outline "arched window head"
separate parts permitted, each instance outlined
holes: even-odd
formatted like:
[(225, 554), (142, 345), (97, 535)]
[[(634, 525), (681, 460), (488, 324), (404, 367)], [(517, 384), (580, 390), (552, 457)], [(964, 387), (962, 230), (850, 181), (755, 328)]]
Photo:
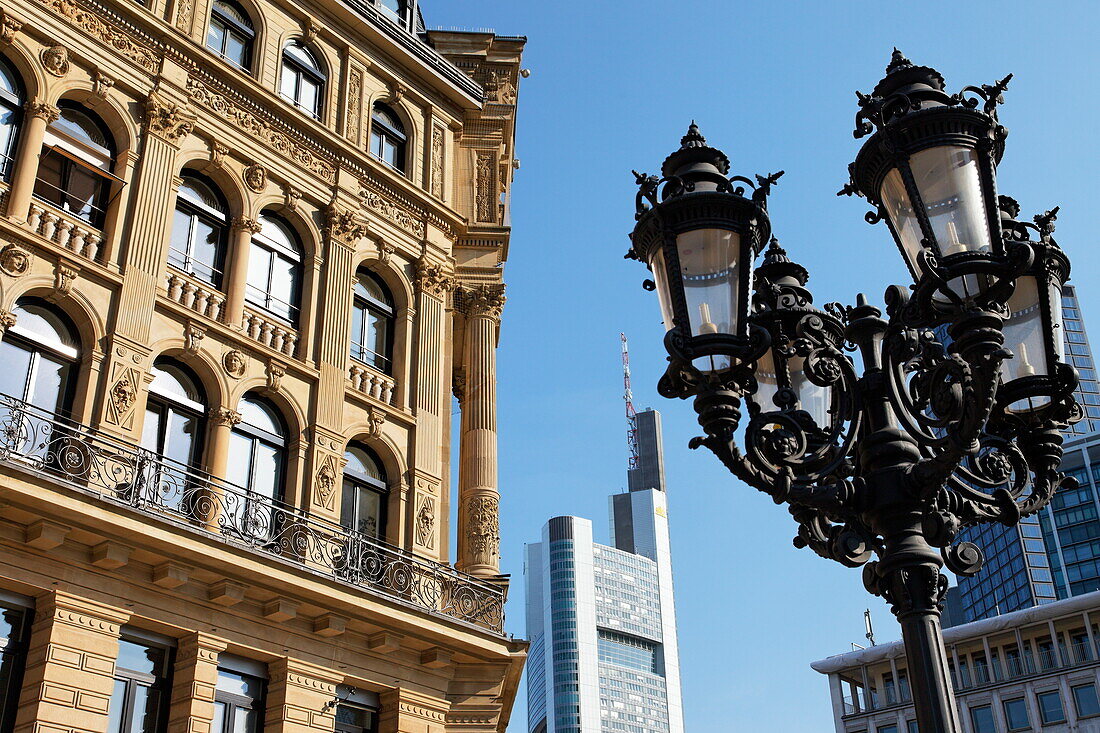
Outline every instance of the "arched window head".
[(288, 463), (288, 431), (280, 413), (270, 402), (255, 394), (249, 393), (243, 397), (237, 407), (241, 420), (232, 430), (230, 437), (229, 458), (226, 479), (243, 494), (226, 503), (226, 522), (244, 534), (253, 535), (275, 531), (279, 514), (275, 508), (275, 503), (281, 501), (286, 480)]
[(246, 292), (246, 301), (296, 325), (300, 309), (301, 274), (303, 250), (298, 236), (285, 221), (270, 213), (260, 215), (261, 230), (253, 236), (250, 249)]
[(112, 184), (118, 180), (112, 173), (116, 151), (111, 134), (101, 120), (90, 111), (75, 103), (64, 101), (59, 104), (60, 116), (47, 128), (34, 193), (36, 197), (79, 218), (98, 228), (103, 227)]
[(406, 170), (406, 159), (407, 137), (404, 126), (398, 116), (391, 108), (384, 104), (377, 102), (373, 105), (371, 131), (371, 153), (378, 159), (404, 174)]
[(228, 236), (228, 207), (224, 199), (211, 182), (197, 174), (185, 171), (178, 192), (172, 230), (168, 261), (170, 265), (216, 287), (221, 287), (226, 244)]
[(0, 394), (31, 404), (44, 412), (67, 415), (71, 406), (72, 389), (80, 354), (80, 343), (75, 327), (67, 316), (45, 301), (35, 298), (21, 298), (12, 312), (16, 320), (15, 324), (7, 329), (0, 346)]
[(385, 539), (386, 506), (389, 494), (385, 473), (376, 455), (363, 444), (352, 443), (344, 454), (346, 462), (341, 507), (341, 524), (346, 528), (372, 538)]
[(386, 373), (392, 373), (392, 347), (395, 317), (395, 311), (391, 294), (382, 281), (371, 272), (361, 269), (357, 274), (354, 292), (351, 343), (351, 357)]
[(298, 41), (292, 41), (285, 46), (283, 51), (280, 87), (281, 95), (295, 106), (315, 118), (320, 118), (326, 75), (323, 68), (314, 52)]
[(153, 379), (150, 384), (142, 432), (141, 446), (164, 459), (158, 463), (159, 474), (147, 498), (159, 507), (183, 513), (193, 493), (192, 473), (201, 465), (201, 461), (207, 411), (205, 394), (198, 379), (188, 367), (172, 359), (163, 357), (157, 359), (152, 368)]
[(211, 10), (211, 17), (207, 40), (207, 47), (236, 66), (246, 71), (250, 69), (255, 32), (251, 19), (242, 6), (232, 0), (214, 0)]
[(0, 55), (0, 179), (7, 180), (11, 174), (17, 140), (23, 117), (23, 106), (26, 100), (25, 92), (19, 75), (7, 60)]

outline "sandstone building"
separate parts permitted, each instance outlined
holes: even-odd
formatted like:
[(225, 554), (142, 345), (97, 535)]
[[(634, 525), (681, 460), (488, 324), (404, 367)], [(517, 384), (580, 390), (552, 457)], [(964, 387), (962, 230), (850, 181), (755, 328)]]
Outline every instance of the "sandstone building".
[[(514, 168), (514, 125), (523, 38), (468, 32), (427, 32), (414, 0), (0, 0), (0, 677), (0, 733), (480, 732), (505, 730), (527, 648), (502, 630), (507, 578), (499, 575), (495, 354), (504, 298), (502, 270), (509, 243), (507, 196)], [(452, 392), (461, 410), (460, 427), (452, 440)], [(452, 448), (460, 455), (458, 476), (450, 475)]]

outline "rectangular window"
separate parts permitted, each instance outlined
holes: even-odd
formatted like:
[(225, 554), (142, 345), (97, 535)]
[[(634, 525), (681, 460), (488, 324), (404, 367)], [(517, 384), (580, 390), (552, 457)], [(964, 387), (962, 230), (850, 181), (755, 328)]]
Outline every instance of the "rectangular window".
[(264, 699), (265, 677), (262, 673), (263, 664), (222, 654), (219, 658), (218, 677), (215, 696), (214, 720), (211, 729), (212, 733), (261, 733)]
[(1030, 729), (1030, 723), (1026, 701), (1022, 698), (1004, 701), (1003, 706), (1007, 725), (1009, 731), (1020, 731)]
[(0, 731), (7, 733), (12, 730), (23, 676), (30, 625), (33, 612), (28, 608), (18, 606), (0, 595)]
[(108, 733), (158, 733), (166, 725), (170, 693), (170, 649), (167, 645), (153, 644), (126, 634), (125, 629), (119, 641), (119, 647), (115, 665), (115, 678), (114, 689), (109, 706)]
[(985, 705), (969, 709), (970, 713), (973, 733), (997, 733), (991, 706)]
[(1100, 701), (1097, 696), (1096, 686), (1093, 684), (1079, 685), (1072, 688), (1073, 695), (1078, 717), (1081, 718), (1100, 715)]
[(1064, 722), (1065, 718), (1064, 712), (1059, 692), (1055, 691), (1044, 692), (1036, 695), (1040, 710), (1041, 721), (1044, 725), (1049, 724)]
[(907, 723), (907, 733), (919, 733), (918, 725), (916, 720), (908, 720)]
[(876, 733), (898, 733), (896, 724), (887, 724), (889, 725), (879, 726), (876, 729)]
[(336, 711), (334, 733), (377, 733), (378, 712), (375, 708), (352, 702), (345, 702), (338, 705)]

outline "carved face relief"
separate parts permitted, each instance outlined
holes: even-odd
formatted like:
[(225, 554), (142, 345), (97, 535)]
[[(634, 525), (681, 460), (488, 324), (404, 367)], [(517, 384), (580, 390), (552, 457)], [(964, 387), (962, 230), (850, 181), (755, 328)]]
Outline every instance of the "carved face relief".
[(31, 262), (31, 254), (13, 243), (9, 243), (0, 250), (0, 270), (9, 275), (16, 277), (23, 275), (29, 270)]
[(262, 165), (256, 164), (252, 164), (245, 169), (244, 174), (244, 179), (247, 186), (253, 191), (257, 193), (263, 192), (267, 186), (267, 171)]
[(40, 54), (40, 60), (44, 69), (49, 73), (58, 77), (63, 77), (68, 73), (70, 66), (68, 51), (64, 46), (54, 46), (42, 50)]
[(223, 357), (223, 366), (229, 376), (238, 379), (244, 376), (247, 364), (246, 359), (243, 353), (237, 350), (232, 350), (225, 353)]

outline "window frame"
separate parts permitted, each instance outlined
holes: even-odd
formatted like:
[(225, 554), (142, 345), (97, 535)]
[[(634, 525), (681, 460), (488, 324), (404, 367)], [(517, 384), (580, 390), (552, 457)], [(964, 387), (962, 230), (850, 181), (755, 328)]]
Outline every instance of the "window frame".
[[(177, 270), (208, 284), (221, 291), (224, 285), (224, 273), (230, 221), (228, 205), (218, 187), (204, 177), (191, 171), (185, 171), (182, 177), (185, 184), (188, 178), (207, 188), (223, 207), (224, 211), (219, 211), (202, 202), (194, 200), (182, 194), (183, 184), (178, 188), (174, 213), (181, 213), (190, 217), (186, 252), (181, 252), (174, 247), (174, 230), (169, 236), (169, 266)], [(218, 230), (218, 238), (215, 261), (210, 268), (213, 273), (213, 279), (208, 279), (195, 272), (193, 267), (187, 267), (195, 258), (196, 221), (202, 221)], [(170, 260), (173, 252), (181, 254), (185, 266), (177, 265)], [(173, 218), (173, 230), (175, 222)]]
[[(233, 0), (215, 0), (211, 5), (209, 26), (207, 30), (206, 47), (227, 62), (247, 73), (251, 73), (253, 50), (257, 34), (253, 26), (243, 24), (223, 11), (218, 6), (219, 2), (231, 7), (251, 22), (252, 18), (245, 8)], [(226, 54), (226, 40), (231, 32), (237, 33), (239, 37), (243, 37), (244, 60), (242, 64)], [(210, 45), (210, 29), (216, 21), (222, 24), (222, 47), (218, 49)]]
[(979, 729), (979, 724), (974, 715), (980, 711), (988, 711), (989, 719), (993, 726), (989, 733), (996, 733), (996, 719), (993, 713), (991, 704), (987, 703), (985, 704), (977, 705), (967, 708), (970, 716), (971, 727), (975, 733), (987, 733), (984, 729)]
[[(1042, 725), (1052, 725), (1066, 722), (1067, 718), (1064, 702), (1061, 699), (1060, 690), (1046, 690), (1042, 691), (1036, 691), (1035, 696), (1040, 715), (1040, 721)], [(1052, 697), (1058, 700), (1059, 709), (1061, 715), (1060, 719), (1047, 719), (1047, 711), (1043, 704), (1043, 699)]]
[[(297, 251), (288, 248), (277, 240), (264, 235), (263, 228), (252, 236), (249, 243), (249, 268), (245, 275), (245, 302), (260, 309), (283, 322), (297, 328), (302, 308), (305, 249), (296, 229), (288, 222), (280, 217), (266, 212), (261, 214), (261, 225), (268, 221), (282, 229), (287, 233), (293, 244), (297, 246)], [(293, 264), (292, 289), (289, 302), (274, 296), (272, 292), (276, 258)], [(252, 258), (258, 250), (269, 256), (266, 272), (266, 283), (263, 291), (248, 280), (253, 268)], [(272, 301), (284, 304), (289, 312), (289, 317), (272, 309)], [(253, 293), (262, 293), (262, 302)]]
[(116, 682), (123, 682), (125, 686), (124, 700), (117, 733), (125, 733), (133, 730), (137, 687), (142, 686), (157, 690), (159, 694), (156, 718), (152, 731), (146, 731), (142, 733), (161, 733), (167, 726), (169, 709), (171, 702), (172, 674), (174, 659), (174, 648), (171, 644), (153, 642), (143, 634), (128, 633), (124, 629), (119, 639), (120, 647), (122, 642), (140, 645), (161, 650), (164, 655), (161, 662), (162, 670), (160, 676), (122, 667), (116, 661), (114, 678)]
[[(385, 541), (388, 521), (388, 507), (390, 492), (383, 464), (374, 451), (364, 444), (352, 442), (344, 453), (350, 453), (352, 449), (362, 451), (378, 468), (383, 478), (379, 479), (351, 469), (350, 460), (342, 471), (342, 483), (340, 523), (344, 528), (376, 540)], [(358, 510), (360, 504), (358, 500), (362, 491), (372, 492), (379, 497), (379, 515), (375, 534), (371, 536), (359, 530), (360, 517)], [(345, 510), (349, 505), (352, 509), (353, 517), (345, 517)], [(352, 493), (349, 501), (349, 488)]]
[[(1022, 697), (1013, 698), (1002, 700), (1002, 706), (1007, 729), (1011, 733), (1018, 731), (1026, 731), (1031, 729), (1030, 714), (1026, 698)], [(1022, 710), (1023, 716), (1023, 724), (1013, 727), (1013, 721), (1014, 713), (1010, 713), (1009, 705), (1015, 705), (1019, 704), (1019, 710)]]
[[(1078, 718), (1091, 718), (1100, 716), (1100, 695), (1097, 690), (1097, 686), (1095, 682), (1080, 683), (1082, 684), (1071, 685), (1071, 696), (1073, 699), (1074, 709)], [(1086, 714), (1082, 714), (1079, 702), (1078, 689), (1092, 688), (1093, 699), (1097, 702), (1096, 712)]]
[(7, 144), (7, 150), (0, 149), (0, 180), (8, 181), (13, 171), (15, 162), (14, 153), (18, 148), (24, 117), (24, 105), (26, 101), (26, 93), (22, 78), (15, 68), (5, 56), (0, 55), (0, 73), (10, 81), (15, 93), (0, 88), (0, 107), (6, 109), (11, 116), (11, 122), (7, 124), (11, 129)]
[[(207, 424), (206, 423), (207, 409), (206, 402), (198, 402), (189, 400), (168, 392), (163, 392), (156, 388), (155, 380), (149, 385), (146, 412), (154, 411), (155, 407), (160, 413), (161, 419), (158, 431), (156, 448), (142, 446), (159, 454), (162, 459), (170, 460), (165, 453), (169, 414), (175, 413), (194, 418), (197, 424), (196, 434), (191, 446), (191, 457), (185, 468), (192, 470), (201, 470)], [(169, 366), (182, 372), (187, 379), (192, 382), (197, 392), (202, 390), (202, 383), (194, 373), (185, 365), (173, 359), (160, 358), (154, 361), (154, 370), (159, 366)]]
[[(63, 115), (67, 109), (86, 117), (98, 130), (105, 140), (105, 146), (75, 138), (65, 130), (58, 128), (56, 120), (47, 127), (32, 194), (37, 199), (102, 231), (106, 220), (108, 207), (113, 199), (112, 190), (114, 184), (125, 182), (113, 173), (117, 160), (117, 147), (109, 129), (101, 118), (83, 105), (67, 100), (63, 100), (57, 104)], [(71, 193), (74, 172), (82, 173), (95, 181), (97, 188), (90, 204), (91, 211), (86, 215), (71, 209), (69, 199), (78, 200)], [(56, 186), (42, 178), (43, 164), (50, 156), (59, 160), (58, 174), (60, 185)], [(40, 187), (53, 190), (59, 201), (55, 201), (40, 192)]]
[(13, 626), (14, 637), (5, 637), (4, 645), (0, 648), (0, 665), (10, 664), (8, 678), (8, 689), (0, 689), (0, 733), (10, 733), (14, 728), (16, 714), (24, 676), (31, 627), (34, 621), (35, 610), (30, 599), (24, 602), (21, 598), (14, 598), (0, 591), (0, 613), (7, 612), (21, 614), (20, 619)]
[[(404, 176), (407, 176), (408, 162), (407, 152), (409, 135), (405, 130), (399, 114), (389, 105), (376, 101), (372, 106), (370, 122), (371, 126), (369, 138), (370, 142), (370, 153), (373, 157)], [(384, 154), (386, 141), (393, 145), (395, 161), (388, 160)], [(384, 118), (391, 115), (401, 127), (396, 127)]]
[(53, 360), (64, 363), (66, 370), (54, 407), (48, 408), (38, 407), (58, 417), (71, 417), (81, 357), (81, 341), (79, 333), (67, 314), (42, 299), (33, 296), (20, 298), (15, 304), (13, 311), (30, 306), (42, 309), (57, 319), (77, 346), (69, 346), (61, 342), (55, 343), (42, 339), (40, 335), (20, 325), (18, 317), (15, 324), (6, 330), (0, 343), (6, 342), (31, 353), (27, 372), (24, 376), (23, 390), (21, 394), (8, 396), (27, 404), (31, 404), (30, 388), (36, 382), (37, 372), (40, 367), (43, 353)]
[[(219, 659), (218, 670), (218, 678), (215, 686), (214, 707), (219, 703), (223, 704), (225, 711), (222, 722), (222, 730), (218, 731), (211, 729), (211, 733), (237, 733), (233, 728), (236, 709), (244, 709), (256, 712), (255, 723), (255, 730), (245, 733), (263, 733), (265, 722), (265, 712), (268, 680), (264, 677), (235, 668), (235, 665), (225, 665)], [(259, 697), (251, 697), (231, 692), (220, 688), (221, 676), (223, 671), (231, 674), (250, 678), (259, 682)]]
[(355, 701), (349, 700), (344, 700), (337, 704), (336, 709), (337, 716), (341, 708), (348, 708), (360, 711), (372, 713), (372, 725), (368, 728), (357, 725), (338, 722), (334, 722), (334, 733), (378, 733), (379, 725), (379, 715), (380, 711), (378, 707)]
[[(393, 302), (392, 292), (378, 276), (366, 269), (360, 268), (357, 273), (356, 284), (353, 295), (353, 309), (362, 313), (360, 334), (353, 333), (349, 343), (352, 349), (351, 358), (369, 366), (385, 374), (393, 375), (393, 350), (396, 321), (396, 308)], [(379, 354), (366, 346), (371, 316), (376, 321), (384, 323), (385, 329), (383, 349), (385, 353)], [(360, 277), (366, 277), (375, 283), (381, 290), (384, 295), (389, 297), (390, 302), (381, 301), (359, 292), (359, 281)]]
[[(281, 55), (279, 93), (282, 98), (288, 101), (295, 107), (317, 120), (321, 122), (324, 106), (324, 98), (327, 88), (328, 76), (319, 59), (319, 54), (300, 39), (291, 39), (283, 47)], [(313, 110), (301, 104), (301, 80), (306, 77), (317, 85), (317, 92)], [(290, 47), (295, 47), (303, 51), (313, 62), (315, 66), (310, 66), (287, 51)], [(294, 89), (293, 96), (289, 96), (284, 92), (285, 76), (290, 70), (294, 75)]]

